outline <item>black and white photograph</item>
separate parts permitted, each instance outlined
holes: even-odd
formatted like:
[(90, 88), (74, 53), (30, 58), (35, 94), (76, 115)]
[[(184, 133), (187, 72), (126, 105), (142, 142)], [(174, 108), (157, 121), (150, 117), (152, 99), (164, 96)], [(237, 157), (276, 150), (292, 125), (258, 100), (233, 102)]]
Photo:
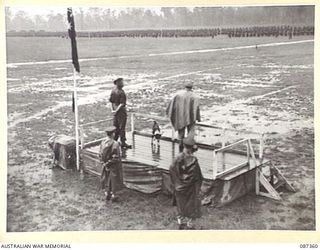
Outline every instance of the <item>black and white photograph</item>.
[(6, 232), (37, 232), (161, 230), (247, 230), (316, 231), (314, 128), (314, 83), (315, 5), (278, 5), (146, 6), (96, 6), (93, 2), (91, 6), (5, 5), (6, 70), (7, 132)]

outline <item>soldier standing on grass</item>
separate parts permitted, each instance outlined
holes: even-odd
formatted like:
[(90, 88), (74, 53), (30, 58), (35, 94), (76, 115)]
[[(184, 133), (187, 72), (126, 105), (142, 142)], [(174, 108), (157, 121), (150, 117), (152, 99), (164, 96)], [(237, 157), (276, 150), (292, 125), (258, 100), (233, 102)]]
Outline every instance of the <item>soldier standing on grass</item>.
[(194, 139), (192, 137), (188, 137), (183, 140), (183, 144), (184, 148), (182, 153), (177, 156), (170, 167), (170, 174), (174, 189), (174, 204), (177, 204), (178, 218), (177, 216), (178, 221), (179, 229), (195, 229), (193, 223), (193, 219), (201, 217), (201, 201), (199, 196), (203, 178), (199, 164), (197, 158), (193, 155), (195, 143)]
[(114, 140), (114, 133), (116, 128), (113, 126), (106, 129), (107, 137), (101, 142), (99, 155), (100, 161), (102, 165), (101, 180), (101, 184), (102, 188), (105, 192), (106, 198), (107, 201), (111, 200), (113, 202), (118, 201), (116, 194), (119, 191), (123, 188), (123, 177), (122, 170), (121, 153), (121, 149), (118, 142)]
[(123, 82), (123, 78), (119, 78), (114, 81), (115, 88), (112, 91), (109, 100), (111, 103), (111, 111), (114, 117), (113, 118), (113, 124), (116, 128), (114, 140), (117, 141), (120, 136), (121, 146), (123, 148), (131, 148), (131, 146), (126, 143), (126, 133), (125, 131), (127, 119), (126, 100), (126, 95), (123, 89), (124, 84)]
[(185, 84), (185, 89), (178, 92), (172, 99), (167, 108), (166, 113), (170, 120), (173, 126), (176, 131), (178, 130), (178, 137), (180, 141), (179, 149), (181, 153), (183, 149), (182, 141), (185, 136), (185, 129), (187, 128), (188, 132), (188, 136), (194, 137), (195, 131), (195, 125), (196, 121), (200, 122), (200, 113), (199, 100), (198, 96), (194, 94), (192, 90), (194, 85), (190, 82)]

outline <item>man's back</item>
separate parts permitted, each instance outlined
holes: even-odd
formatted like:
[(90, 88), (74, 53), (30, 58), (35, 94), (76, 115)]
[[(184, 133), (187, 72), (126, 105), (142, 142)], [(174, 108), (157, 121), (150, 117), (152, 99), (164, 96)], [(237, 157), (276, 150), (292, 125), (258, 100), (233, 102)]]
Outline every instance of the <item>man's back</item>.
[(116, 87), (112, 89), (109, 100), (112, 104), (114, 109), (115, 109), (121, 104), (125, 105), (117, 112), (126, 112), (126, 107), (125, 109), (126, 101), (126, 95), (123, 89), (119, 89)]
[(169, 117), (175, 129), (178, 130), (187, 126), (193, 123), (197, 120), (200, 121), (200, 115), (199, 100), (198, 96), (191, 91), (186, 90), (182, 90), (176, 93), (176, 94), (171, 101), (167, 109), (167, 114)]

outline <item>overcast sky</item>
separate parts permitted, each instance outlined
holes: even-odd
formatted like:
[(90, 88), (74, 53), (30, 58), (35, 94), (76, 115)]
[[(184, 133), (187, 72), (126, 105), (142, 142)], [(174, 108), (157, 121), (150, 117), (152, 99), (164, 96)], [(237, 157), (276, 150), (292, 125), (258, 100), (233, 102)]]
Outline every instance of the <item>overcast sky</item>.
[(26, 12), (31, 15), (38, 15), (47, 14), (51, 12), (58, 13), (62, 13), (66, 12), (66, 7), (51, 7), (51, 8), (46, 6), (46, 7), (27, 6), (12, 7), (10, 5), (10, 9), (13, 14), (21, 10)]
[[(59, 13), (64, 14), (66, 13), (67, 5), (66, 7), (62, 7), (38, 6), (40, 7), (34, 6), (29, 6), (22, 6), (16, 7), (10, 6), (10, 11), (11, 11), (13, 15), (17, 12), (21, 10), (26, 12), (31, 15), (46, 15), (52, 12), (56, 14)], [(118, 11), (124, 10), (129, 7), (113, 7), (115, 6), (110, 7), (104, 6), (90, 6), (93, 7), (99, 7), (105, 9), (110, 9)], [(151, 7), (153, 8), (148, 7), (147, 9), (150, 9), (158, 13), (160, 12), (161, 7)], [(80, 7), (72, 7), (74, 12), (79, 11)], [(81, 7), (85, 12), (90, 7)]]

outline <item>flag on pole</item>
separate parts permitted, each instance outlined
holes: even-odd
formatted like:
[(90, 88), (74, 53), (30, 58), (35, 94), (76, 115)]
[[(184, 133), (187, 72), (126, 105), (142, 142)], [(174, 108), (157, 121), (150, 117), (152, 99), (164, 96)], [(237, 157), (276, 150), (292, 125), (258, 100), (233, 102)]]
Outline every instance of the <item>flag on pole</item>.
[(75, 28), (74, 17), (72, 12), (72, 8), (68, 8), (67, 11), (67, 17), (69, 26), (68, 29), (69, 36), (71, 41), (72, 53), (72, 62), (76, 71), (79, 72), (80, 72), (80, 66), (78, 61), (78, 57), (76, 39), (76, 35)]

